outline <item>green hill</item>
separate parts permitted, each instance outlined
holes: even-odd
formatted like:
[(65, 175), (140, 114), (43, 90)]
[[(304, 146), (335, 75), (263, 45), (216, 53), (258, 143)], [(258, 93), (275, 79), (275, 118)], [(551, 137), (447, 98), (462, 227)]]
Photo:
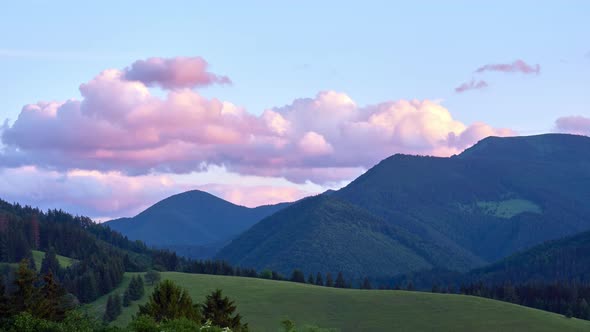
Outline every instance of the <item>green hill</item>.
[(214, 255), (217, 250), (228, 242), (234, 237), (252, 226), (256, 222), (288, 205), (287, 203), (263, 206), (252, 208), (236, 205), (203, 191), (193, 190), (169, 197), (153, 205), (133, 218), (122, 218), (106, 222), (110, 228), (121, 233), (132, 240), (141, 240), (148, 244), (177, 251), (181, 255), (197, 258), (202, 258)]
[[(295, 267), (308, 272), (335, 272), (327, 269), (338, 266), (350, 276), (388, 277), (414, 269), (432, 268), (465, 271), (493, 262), (548, 240), (560, 238), (590, 229), (590, 138), (583, 136), (553, 134), (539, 136), (484, 139), (460, 155), (448, 158), (396, 155), (383, 160), (344, 188), (329, 194), (330, 199), (316, 198), (313, 206), (303, 201), (294, 204), (282, 213), (276, 213), (242, 234), (221, 250), (217, 257), (238, 264), (246, 264), (260, 268), (273, 267), (284, 273), (290, 273)], [(331, 220), (324, 215), (332, 208), (334, 200), (339, 200), (340, 210)], [(385, 237), (397, 243), (396, 249), (387, 250), (380, 245)], [(336, 227), (355, 231), (334, 232), (338, 237), (333, 239), (330, 231), (320, 231)], [(346, 246), (348, 257), (337, 250), (325, 250), (330, 246)], [(348, 225), (359, 225), (359, 211), (363, 211), (361, 228)], [(287, 229), (298, 230), (292, 236)], [(369, 269), (365, 265), (369, 263), (377, 265)], [(363, 237), (363, 244), (358, 238), (360, 233)], [(326, 268), (315, 271), (318, 265)], [(315, 250), (319, 244), (324, 250)], [(377, 224), (368, 220), (381, 220)], [(358, 264), (350, 264), (350, 260), (355, 260)]]
[(479, 280), (495, 283), (503, 283), (507, 282), (516, 283), (545, 282), (566, 281), (575, 280), (579, 282), (590, 282), (590, 236), (590, 232), (584, 232), (570, 237), (548, 242), (518, 253), (491, 265), (469, 272), (466, 279)]
[[(171, 280), (188, 289), (194, 301), (201, 301), (208, 293), (217, 288), (223, 289), (225, 295), (235, 300), (239, 311), (254, 332), (277, 331), (281, 320), (288, 318), (300, 324), (311, 324), (323, 327), (337, 328), (343, 331), (523, 331), (586, 331), (590, 329), (590, 322), (574, 319), (568, 319), (560, 315), (497, 301), (469, 296), (398, 291), (361, 290), (328, 288), (302, 284), (258, 279), (163, 272), (162, 278)], [(124, 313), (113, 323), (118, 326), (127, 324), (137, 309), (137, 303), (130, 307), (124, 309)], [(88, 310), (98, 316), (102, 315), (105, 301), (104, 297), (87, 306)], [(116, 290), (121, 295), (131, 275), (127, 273), (124, 284)], [(147, 295), (140, 301), (146, 301)]]

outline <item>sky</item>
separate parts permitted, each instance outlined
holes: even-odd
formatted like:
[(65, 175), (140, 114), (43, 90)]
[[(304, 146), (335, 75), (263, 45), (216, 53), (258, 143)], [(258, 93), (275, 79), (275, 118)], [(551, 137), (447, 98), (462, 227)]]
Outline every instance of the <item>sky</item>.
[(590, 1), (444, 1), (364, 1), (355, 3), (328, 1), (269, 2), (185, 1), (102, 1), (83, 4), (71, 1), (20, 1), (3, 5), (0, 18), (0, 199), (44, 208), (59, 208), (101, 220), (134, 215), (164, 197), (191, 189), (204, 190), (235, 203), (250, 206), (293, 200), (345, 185), (379, 161), (395, 153), (446, 156), (456, 154), (487, 136), (527, 135), (556, 132), (590, 135)]

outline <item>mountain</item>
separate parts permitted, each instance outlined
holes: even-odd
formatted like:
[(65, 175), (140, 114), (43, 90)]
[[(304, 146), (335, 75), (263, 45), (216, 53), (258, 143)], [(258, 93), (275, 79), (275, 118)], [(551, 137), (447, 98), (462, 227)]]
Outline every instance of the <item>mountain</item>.
[(234, 237), (244, 231), (263, 218), (290, 204), (286, 203), (249, 208), (233, 204), (203, 191), (193, 190), (169, 197), (153, 205), (133, 218), (123, 218), (110, 221), (106, 223), (110, 228), (123, 234), (130, 239), (143, 241), (150, 245), (172, 249), (185, 256), (196, 257), (210, 256)]
[(513, 284), (537, 282), (544, 282), (549, 283), (557, 281), (568, 281), (575, 280), (579, 282), (590, 282), (590, 232), (584, 232), (572, 236), (544, 243), (523, 252), (519, 252), (491, 265), (474, 270), (467, 274), (467, 279), (495, 283), (504, 283), (509, 282)]
[[(401, 155), (395, 155), (382, 161), (344, 188), (330, 194), (329, 199), (313, 198), (314, 204), (304, 201), (294, 204), (284, 211), (270, 216), (238, 237), (220, 251), (217, 257), (235, 263), (261, 268), (272, 267), (286, 274), (298, 267), (307, 272), (337, 272), (336, 268), (352, 276), (368, 275), (372, 277), (390, 276), (410, 270), (417, 271), (425, 267), (464, 271), (496, 261), (516, 252), (543, 242), (590, 229), (590, 158), (590, 138), (583, 136), (551, 134), (537, 136), (504, 138), (488, 137), (459, 155), (447, 158)], [(330, 219), (324, 215), (338, 201), (340, 211)], [(382, 238), (394, 241), (399, 246), (384, 248)], [(347, 254), (339, 255), (335, 246), (347, 246)], [(318, 234), (318, 229), (341, 229), (334, 235), (327, 231)], [(349, 225), (359, 221), (364, 232)], [(310, 244), (318, 242), (324, 246), (320, 251)], [(290, 228), (298, 231), (289, 237)], [(369, 228), (372, 236), (364, 235)], [(340, 263), (327, 265), (331, 260)]]

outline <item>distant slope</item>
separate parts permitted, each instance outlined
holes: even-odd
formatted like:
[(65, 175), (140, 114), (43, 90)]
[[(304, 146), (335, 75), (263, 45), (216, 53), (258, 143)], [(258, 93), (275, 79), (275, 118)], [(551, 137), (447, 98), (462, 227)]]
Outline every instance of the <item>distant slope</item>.
[(573, 236), (545, 243), (522, 252), (518, 253), (491, 265), (472, 271), (466, 275), (469, 280), (481, 280), (486, 282), (499, 283), (510, 282), (514, 284), (518, 283), (537, 282), (571, 281), (590, 282), (590, 231)]
[(341, 271), (352, 277), (391, 275), (443, 265), (449, 265), (449, 260), (453, 260), (450, 265), (458, 269), (478, 263), (477, 258), (465, 252), (457, 252), (458, 248), (435, 246), (426, 242), (404, 230), (344, 201), (323, 195), (305, 199), (261, 221), (244, 234), (220, 251), (218, 258), (228, 260), (237, 265), (260, 269), (268, 268), (288, 275), (294, 267), (302, 269), (305, 273), (328, 272), (336, 273)]
[[(217, 288), (223, 289), (224, 294), (235, 300), (238, 311), (249, 324), (252, 331), (278, 331), (282, 319), (292, 319), (300, 325), (309, 324), (346, 331), (507, 331), (586, 331), (590, 329), (590, 322), (574, 319), (568, 319), (560, 315), (493, 300), (468, 296), (397, 291), (339, 289), (276, 281), (246, 278), (188, 274), (169, 272), (164, 272), (161, 279), (170, 279), (188, 290), (195, 302), (201, 302), (207, 294)], [(125, 327), (137, 310), (137, 303), (128, 308), (123, 308), (123, 313), (113, 324)], [(103, 297), (86, 308), (95, 315), (100, 316), (104, 308), (105, 299)], [(124, 288), (120, 287), (116, 292), (122, 293)], [(147, 296), (138, 302), (146, 302)]]
[[(380, 271), (405, 270), (411, 266), (422, 268), (424, 264), (414, 264), (419, 261), (436, 268), (467, 270), (502, 258), (540, 243), (590, 229), (590, 137), (581, 136), (550, 134), (537, 136), (504, 138), (491, 137), (483, 140), (460, 155), (448, 158), (396, 155), (383, 160), (344, 188), (328, 195), (332, 199), (347, 203), (337, 215), (341, 226), (355, 223), (348, 216), (360, 210), (403, 235), (394, 239), (413, 252), (410, 256), (400, 247), (356, 253), (367, 264), (376, 264), (371, 269), (350, 264), (345, 267), (355, 275)], [(331, 238), (328, 231), (317, 237), (316, 228), (306, 226), (326, 222), (322, 218), (326, 207), (322, 203), (311, 206), (300, 202), (290, 207), (288, 213), (276, 214), (265, 220), (266, 229), (255, 227), (247, 231), (222, 250), (218, 256), (234, 263), (248, 263), (258, 267), (280, 267), (284, 271), (295, 268), (310, 270), (316, 266), (304, 262), (340, 261), (342, 254), (326, 249), (349, 244), (352, 252), (358, 244), (355, 240), (358, 229), (354, 228), (339, 232), (339, 238)], [(324, 247), (310, 258), (308, 249), (292, 244), (302, 240), (310, 248), (309, 239), (314, 239)], [(414, 249), (402, 238), (414, 238), (419, 240)], [(268, 260), (269, 251), (285, 253)], [(374, 237), (364, 239), (376, 245), (380, 240)], [(290, 238), (282, 234), (289, 234), (291, 228), (298, 231)], [(372, 244), (364, 243), (362, 248), (371, 248)], [(378, 228), (375, 232), (383, 236), (384, 232)], [(298, 257), (304, 251), (304, 260)], [(282, 241), (265, 240), (278, 238)]]
[(142, 240), (148, 244), (163, 247), (190, 249), (195, 247), (213, 251), (263, 218), (283, 208), (287, 203), (250, 208), (233, 204), (203, 191), (194, 190), (169, 197), (159, 202), (132, 218), (123, 218), (110, 221), (106, 223), (111, 229), (118, 231), (133, 240)]

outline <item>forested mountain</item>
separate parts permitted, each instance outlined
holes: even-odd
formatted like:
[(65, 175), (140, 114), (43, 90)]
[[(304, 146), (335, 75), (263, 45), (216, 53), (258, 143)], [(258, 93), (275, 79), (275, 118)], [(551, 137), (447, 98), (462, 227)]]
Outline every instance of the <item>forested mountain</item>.
[(140, 240), (150, 245), (171, 249), (186, 256), (200, 258), (213, 255), (218, 249), (229, 242), (232, 238), (241, 233), (263, 218), (281, 209), (290, 203), (285, 203), (249, 208), (233, 204), (203, 191), (193, 190), (169, 197), (153, 205), (133, 218), (123, 218), (110, 221), (106, 223), (110, 228), (119, 232), (133, 240)]
[(528, 250), (513, 255), (498, 262), (482, 268), (476, 269), (467, 274), (468, 279), (482, 281), (489, 283), (500, 283), (509, 282), (513, 284), (542, 282), (547, 283), (558, 281), (566, 282), (573, 281), (590, 283), (590, 232), (585, 232), (576, 235), (538, 245)]
[[(39, 250), (72, 258), (77, 262), (66, 268), (57, 268), (57, 263), (51, 264), (54, 278), (81, 302), (89, 302), (108, 292), (118, 285), (126, 271), (144, 271), (152, 267), (174, 270), (178, 265), (179, 261), (175, 254), (167, 252), (148, 249), (142, 242), (130, 241), (120, 234), (100, 225), (85, 217), (74, 216), (60, 210), (50, 210), (45, 212), (35, 208), (13, 204), (0, 200), (0, 275), (7, 287), (12, 287), (12, 280), (17, 263), (24, 259), (28, 259), (30, 264), (34, 266), (33, 258), (31, 250)], [(40, 262), (42, 272), (48, 262)]]
[[(465, 271), (497, 260), (524, 249), (543, 242), (590, 229), (590, 152), (590, 138), (583, 136), (552, 134), (537, 136), (505, 138), (492, 137), (483, 140), (460, 155), (448, 158), (396, 155), (384, 160), (344, 188), (331, 194), (330, 199), (312, 198), (314, 205), (304, 201), (296, 203), (284, 211), (269, 217), (237, 238), (220, 252), (218, 257), (237, 264), (245, 263), (260, 268), (271, 266), (284, 273), (297, 267), (307, 272), (321, 267), (324, 262), (346, 267), (344, 271), (352, 275), (375, 273), (372, 278), (421, 269), (425, 267), (459, 270)], [(354, 251), (360, 231), (341, 231), (337, 239), (331, 239), (332, 232), (317, 232), (323, 227), (333, 229), (345, 229), (356, 220), (362, 220), (362, 225), (371, 225), (372, 235), (363, 240), (364, 250)], [(310, 245), (318, 242), (325, 243), (329, 249), (331, 245), (350, 245), (351, 255), (338, 254), (326, 248), (320, 250)], [(324, 210), (330, 210), (335, 201), (340, 201), (340, 209), (332, 222), (327, 224)], [(382, 247), (383, 238), (392, 239), (403, 245), (404, 250)], [(376, 266), (373, 270), (350, 264), (346, 260), (365, 261)], [(418, 239), (417, 249), (403, 242), (404, 238)], [(374, 220), (380, 220), (378, 228)], [(294, 234), (289, 237), (280, 234)]]

